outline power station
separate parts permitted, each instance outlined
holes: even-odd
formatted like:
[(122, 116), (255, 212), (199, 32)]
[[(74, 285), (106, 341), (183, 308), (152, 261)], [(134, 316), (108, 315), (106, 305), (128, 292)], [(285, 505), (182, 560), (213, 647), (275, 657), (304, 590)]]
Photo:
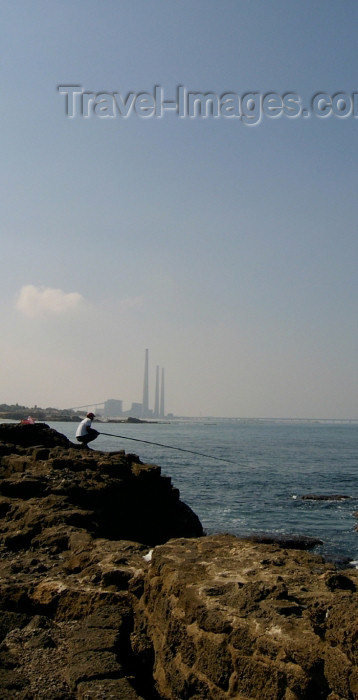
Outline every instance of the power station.
[(132, 403), (131, 408), (127, 411), (123, 411), (123, 404), (122, 400), (110, 399), (104, 402), (103, 416), (109, 418), (120, 417), (151, 418), (159, 418), (163, 419), (165, 416), (165, 376), (164, 369), (156, 365), (155, 383), (154, 406), (152, 410), (149, 406), (149, 351), (147, 348), (145, 351), (143, 390), (142, 403)]
[(161, 375), (161, 383), (159, 379), (160, 375), (160, 370), (159, 366), (156, 366), (155, 393), (154, 406), (153, 410), (149, 408), (149, 351), (147, 348), (145, 352), (144, 379), (143, 388), (143, 395), (141, 417), (146, 418), (152, 417), (153, 418), (164, 418), (165, 414), (164, 405), (164, 368), (162, 368)]
[(143, 392), (142, 409), (142, 417), (148, 417), (149, 411), (149, 352), (147, 348), (145, 351), (145, 356), (144, 379)]

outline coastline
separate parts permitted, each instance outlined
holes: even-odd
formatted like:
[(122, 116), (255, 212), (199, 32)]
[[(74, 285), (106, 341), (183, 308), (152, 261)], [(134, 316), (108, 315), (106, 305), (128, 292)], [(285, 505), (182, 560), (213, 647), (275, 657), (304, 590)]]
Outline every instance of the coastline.
[(155, 464), (143, 464), (138, 455), (84, 449), (44, 424), (25, 425), (3, 424), (0, 428), (0, 515), (2, 523), (0, 542), (0, 606), (2, 613), (0, 694), (11, 698), (15, 687), (19, 696), (55, 700), (77, 700), (88, 697), (127, 697), (133, 700), (170, 700), (193, 697), (199, 700), (227, 700), (240, 697), (273, 700), (321, 697), (327, 700), (343, 700), (358, 697), (357, 634), (358, 570), (340, 569), (320, 556), (301, 550), (296, 540), (261, 542), (226, 534), (205, 535), (198, 517), (181, 499), (176, 485)]

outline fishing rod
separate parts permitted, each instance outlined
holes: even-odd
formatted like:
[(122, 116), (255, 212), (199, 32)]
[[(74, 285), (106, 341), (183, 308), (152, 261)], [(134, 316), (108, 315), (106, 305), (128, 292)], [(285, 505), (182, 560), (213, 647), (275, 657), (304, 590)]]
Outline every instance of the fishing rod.
[(167, 449), (171, 449), (189, 453), (201, 456), (207, 458), (212, 459), (223, 462), (235, 464), (236, 463), (228, 459), (223, 459), (212, 455), (208, 455), (200, 452), (187, 449), (150, 441), (131, 437), (112, 434), (101, 432), (99, 434), (123, 439), (135, 441), (152, 445), (163, 447)]

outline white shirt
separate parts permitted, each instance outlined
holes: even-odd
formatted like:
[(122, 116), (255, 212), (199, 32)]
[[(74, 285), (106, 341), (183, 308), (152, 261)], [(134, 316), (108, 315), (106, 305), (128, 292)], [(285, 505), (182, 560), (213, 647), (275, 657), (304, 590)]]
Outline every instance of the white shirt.
[(92, 422), (90, 418), (87, 417), (81, 421), (78, 426), (76, 432), (76, 437), (83, 436), (87, 434), (87, 428), (90, 428)]

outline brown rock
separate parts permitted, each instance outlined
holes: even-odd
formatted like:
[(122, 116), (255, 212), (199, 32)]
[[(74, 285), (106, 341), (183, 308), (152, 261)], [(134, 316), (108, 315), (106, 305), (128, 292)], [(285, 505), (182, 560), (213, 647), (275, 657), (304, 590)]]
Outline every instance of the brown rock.
[[(222, 535), (203, 537), (199, 520), (179, 498), (179, 493), (157, 466), (142, 464), (136, 455), (81, 450), (46, 425), (0, 427), (0, 511), (0, 697), (9, 700), (101, 700), (319, 700), (358, 700), (358, 572), (352, 569), (340, 570), (301, 549), (311, 544), (292, 537), (276, 541), (268, 536), (261, 542)], [(149, 548), (153, 549), (151, 561), (143, 559)]]
[(350, 498), (350, 496), (341, 494), (307, 494), (302, 496), (302, 500), (328, 501), (339, 501), (346, 500)]
[(89, 683), (81, 682), (78, 686), (78, 692), (77, 696), (78, 700), (145, 700), (135, 690), (131, 684), (130, 679), (126, 678), (97, 680)]
[[(337, 574), (332, 564), (327, 564), (320, 558), (301, 551), (284, 550), (276, 545), (259, 544), (229, 536), (218, 535), (189, 541), (177, 540), (155, 548), (144, 586), (144, 591), (135, 608), (135, 630), (140, 627), (152, 643), (154, 654), (154, 674), (161, 697), (172, 699), (193, 697), (212, 700), (219, 698), (262, 698), (268, 700), (328, 698), (333, 692), (341, 700), (357, 697), (352, 693), (356, 683), (357, 660), (356, 655), (358, 597), (356, 588), (358, 572), (352, 571)], [(278, 571), (276, 563), (278, 552), (284, 558)]]

